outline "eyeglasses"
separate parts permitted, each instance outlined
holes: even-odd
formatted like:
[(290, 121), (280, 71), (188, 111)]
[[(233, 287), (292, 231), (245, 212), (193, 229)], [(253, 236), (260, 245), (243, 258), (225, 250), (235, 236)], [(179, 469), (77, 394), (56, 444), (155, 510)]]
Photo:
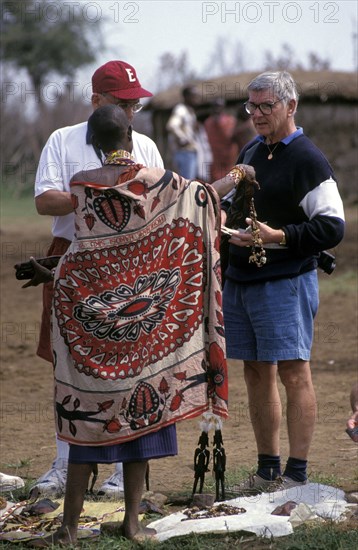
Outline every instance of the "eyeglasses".
[(256, 104), (252, 102), (248, 101), (244, 104), (245, 109), (248, 114), (252, 115), (256, 112), (257, 107), (263, 115), (269, 115), (272, 113), (272, 109), (275, 104), (276, 104), (283, 100), (281, 99), (278, 100), (272, 103), (267, 103), (267, 102), (259, 104)]
[(143, 107), (143, 105), (139, 102), (135, 103), (123, 102), (122, 100), (118, 100), (116, 101), (114, 97), (109, 94), (105, 93), (102, 93), (101, 95), (108, 98), (112, 99), (112, 104), (116, 105), (124, 110), (130, 109), (135, 113), (139, 112)]
[(134, 103), (136, 104), (131, 103), (127, 103), (119, 102), (117, 103), (115, 103), (115, 105), (123, 109), (123, 110), (130, 109), (135, 113), (139, 112), (143, 107), (143, 106), (140, 102)]

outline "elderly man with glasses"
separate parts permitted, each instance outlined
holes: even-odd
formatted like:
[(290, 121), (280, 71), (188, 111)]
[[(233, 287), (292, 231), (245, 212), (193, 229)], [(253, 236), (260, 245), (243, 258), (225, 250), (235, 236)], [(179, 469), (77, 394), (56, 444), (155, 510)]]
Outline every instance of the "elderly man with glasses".
[[(318, 306), (317, 260), (322, 252), (337, 245), (344, 236), (344, 216), (343, 207), (332, 168), (322, 153), (295, 123), (298, 95), (295, 82), (288, 72), (266, 72), (254, 78), (248, 86), (249, 98), (245, 105), (258, 134), (241, 152), (237, 162), (254, 166), (260, 187), (254, 190), (253, 203), (245, 205), (240, 213), (241, 231), (234, 231), (230, 240), (229, 263), (226, 270), (223, 302), (227, 351), (227, 357), (243, 360), (245, 380), (248, 392), (249, 410), (258, 452), (258, 467), (256, 473), (236, 488), (239, 493), (268, 491), (307, 484), (307, 458), (312, 439), (316, 414), (316, 399), (311, 377), (310, 358), (313, 336), (313, 325)], [(281, 380), (285, 390), (287, 403), (288, 457), (285, 468), (281, 472), (280, 441), (280, 424), (283, 416), (277, 378)], [(232, 218), (233, 208), (227, 200), (222, 206)]]
[[(56, 130), (49, 138), (42, 152), (37, 171), (35, 185), (35, 203), (39, 214), (53, 216), (52, 234), (53, 240), (48, 251), (48, 256), (64, 254), (73, 239), (75, 230), (73, 207), (70, 197), (69, 183), (72, 176), (80, 170), (101, 167), (104, 160), (103, 152), (92, 145), (92, 130), (86, 121), (76, 125)], [(92, 95), (91, 99), (93, 110), (107, 104), (114, 104), (123, 109), (130, 121), (142, 107), (139, 99), (152, 96), (152, 94), (141, 86), (134, 68), (124, 61), (109, 61), (95, 71), (92, 77)], [(40, 494), (51, 496), (59, 496), (64, 492), (66, 480), (68, 459), (68, 444), (57, 439), (57, 456), (50, 469), (35, 482), (33, 489), (37, 488)], [(53, 294), (52, 283), (44, 284), (43, 309), (40, 338), (37, 354), (46, 361), (53, 362), (50, 332), (50, 316)], [(133, 155), (136, 161), (149, 167), (163, 167), (163, 162), (155, 143), (145, 135), (133, 131)], [(123, 477), (122, 464), (118, 463), (114, 474), (101, 485), (98, 493), (117, 498), (123, 496)]]

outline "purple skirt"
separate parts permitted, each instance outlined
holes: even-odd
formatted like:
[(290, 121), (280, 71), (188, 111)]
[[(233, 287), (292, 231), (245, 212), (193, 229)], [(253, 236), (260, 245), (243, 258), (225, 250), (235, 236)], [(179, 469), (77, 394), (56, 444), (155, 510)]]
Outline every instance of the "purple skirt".
[(111, 463), (120, 462), (124, 463), (131, 462), (139, 462), (169, 456), (178, 455), (176, 431), (176, 425), (172, 424), (161, 429), (156, 432), (141, 436), (133, 440), (124, 443), (106, 446), (81, 446), (70, 443), (69, 458), (69, 463)]

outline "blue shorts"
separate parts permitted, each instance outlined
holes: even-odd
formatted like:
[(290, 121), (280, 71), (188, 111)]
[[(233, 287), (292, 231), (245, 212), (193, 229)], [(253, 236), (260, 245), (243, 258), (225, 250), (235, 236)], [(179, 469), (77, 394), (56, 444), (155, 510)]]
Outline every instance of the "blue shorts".
[(223, 295), (223, 305), (225, 328), (227, 357), (249, 361), (265, 361), (275, 363), (281, 360), (309, 360), (311, 351), (314, 329), (314, 318), (317, 312), (319, 301), (317, 271), (313, 270), (296, 277), (252, 284), (241, 284), (228, 279), (225, 283)]

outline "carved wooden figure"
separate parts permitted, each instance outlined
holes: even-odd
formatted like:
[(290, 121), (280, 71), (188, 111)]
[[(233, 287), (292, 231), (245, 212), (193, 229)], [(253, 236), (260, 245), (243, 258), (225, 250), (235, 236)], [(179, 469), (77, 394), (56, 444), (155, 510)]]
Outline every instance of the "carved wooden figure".
[(210, 452), (207, 448), (209, 444), (208, 432), (203, 431), (199, 439), (198, 443), (199, 447), (196, 448), (194, 456), (194, 477), (193, 494), (196, 493), (197, 485), (200, 481), (198, 493), (202, 493), (203, 486), (205, 477), (205, 473), (209, 471), (208, 467), (210, 459)]
[[(223, 446), (223, 442), (221, 430), (215, 430), (213, 442), (214, 447), (213, 454), (213, 469), (215, 473), (216, 489), (216, 501), (225, 500), (225, 480), (226, 458), (225, 450)], [(220, 495), (220, 488), (221, 490), (221, 498)]]

